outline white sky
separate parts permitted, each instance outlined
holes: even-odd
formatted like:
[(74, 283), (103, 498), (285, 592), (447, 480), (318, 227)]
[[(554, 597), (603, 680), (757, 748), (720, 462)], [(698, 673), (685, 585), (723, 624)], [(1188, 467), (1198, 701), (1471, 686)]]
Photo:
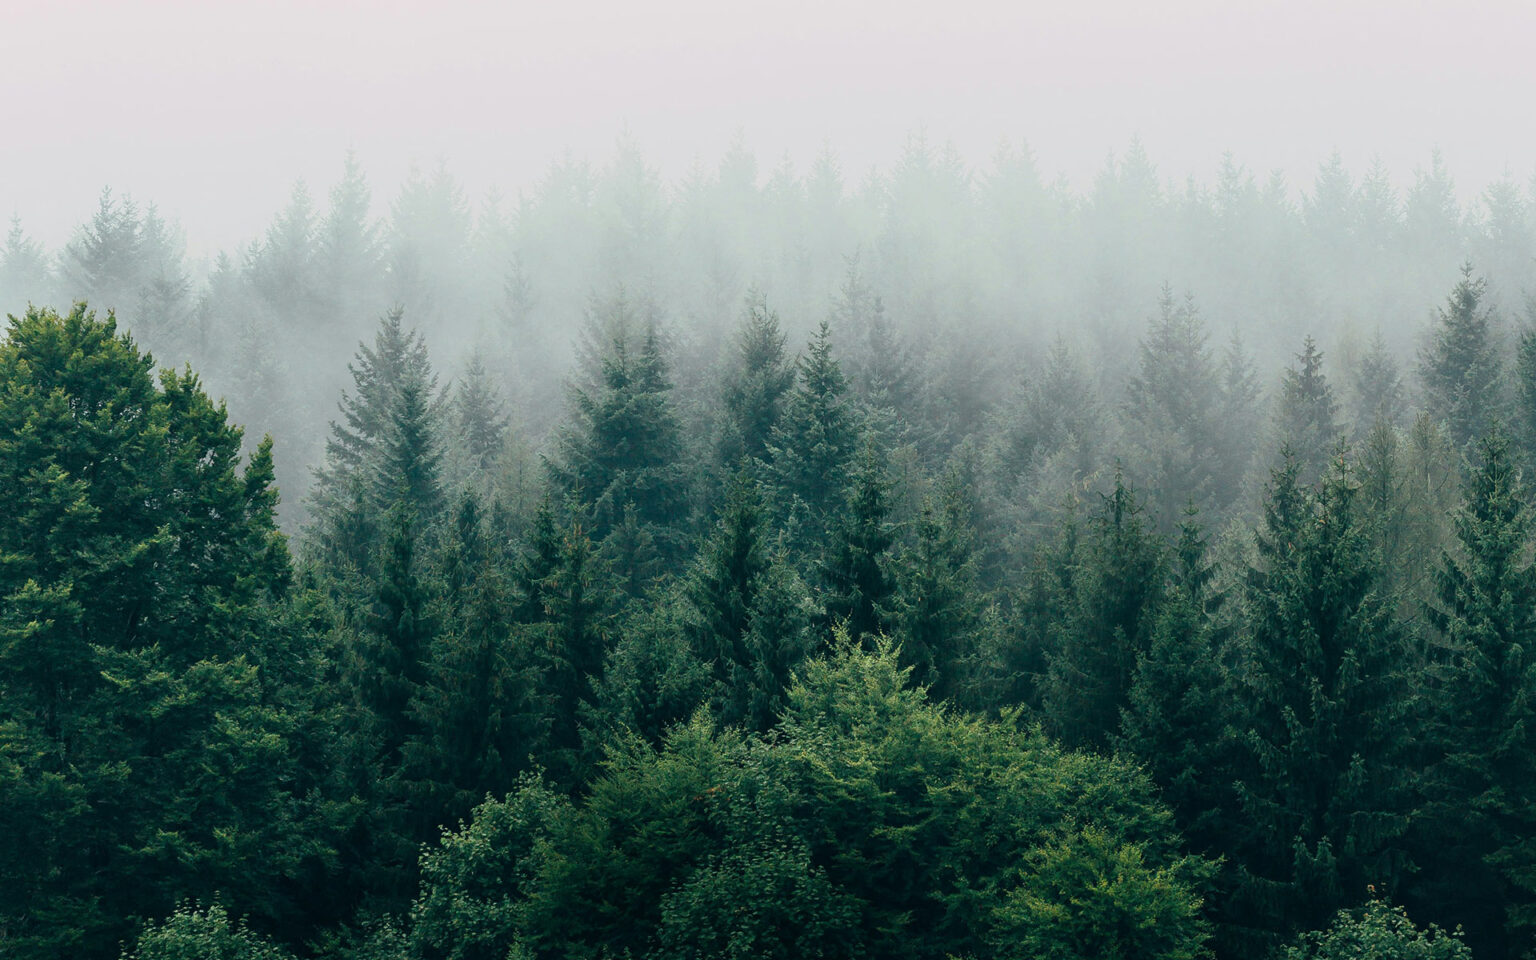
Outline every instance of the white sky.
[(1010, 3), (675, 0), (504, 0), (500, 2), (82, 2), (0, 0), (0, 218), (18, 212), (30, 232), (55, 245), (89, 214), (103, 184), (129, 192), (182, 222), (195, 252), (230, 246), (260, 231), (301, 176), (318, 198), (338, 176), (344, 150), (355, 147), (383, 204), (411, 162), (446, 162), (476, 195), (494, 182), (510, 193), (532, 184), (563, 149), (602, 161), (625, 129), (670, 179), (701, 158), (713, 164), (739, 130), (767, 172), (786, 150), (803, 167), (829, 141), (851, 178), (894, 159), (907, 135), (920, 128), (981, 164), (1002, 137), (1028, 140), (1046, 173), (1084, 181), (1136, 133), (1165, 177), (1209, 179), (1225, 149), (1259, 172), (1281, 167), (1302, 187), (1334, 147), (1357, 172), (1376, 154), (1405, 182), (1438, 144), (1462, 189), (1478, 188), (1507, 170), (1524, 181), (1536, 168), (1536, 3), (1408, 0), (1025, 0)]

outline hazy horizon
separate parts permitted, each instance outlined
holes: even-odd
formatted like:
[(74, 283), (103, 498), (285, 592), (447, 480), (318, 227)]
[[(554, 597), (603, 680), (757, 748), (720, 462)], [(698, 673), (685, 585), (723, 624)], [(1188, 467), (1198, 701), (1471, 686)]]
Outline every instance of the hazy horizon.
[(1506, 173), (1524, 184), (1536, 170), (1536, 134), (1507, 108), (1536, 98), (1536, 69), (1523, 48), (1536, 31), (1536, 10), (1510, 3), (1221, 3), (1187, 0), (1157, 7), (1109, 1), (1075, 7), (887, 4), (878, 9), (794, 2), (750, 13), (692, 1), (642, 9), (607, 2), (527, 9), (467, 2), (424, 10), (335, 2), (317, 11), (293, 2), (208, 8), (182, 1), (139, 6), (18, 1), (0, 48), (8, 92), (0, 101), (0, 215), (19, 215), (28, 232), (56, 250), (89, 215), (103, 186), (128, 193), (184, 226), (194, 257), (229, 249), (259, 234), (299, 179), (318, 197), (338, 178), (346, 150), (355, 150), (373, 185), (378, 214), (412, 166), (446, 165), (476, 200), (494, 186), (510, 196), (533, 186), (563, 152), (603, 164), (622, 135), (630, 137), (670, 184), (699, 162), (710, 167), (739, 136), (766, 175), (786, 156), (802, 171), (829, 145), (852, 186), (873, 166), (888, 167), (914, 133), (954, 147), (973, 169), (984, 169), (1001, 140), (1031, 147), (1043, 178), (1085, 187), (1110, 155), (1138, 137), (1164, 180), (1209, 182), (1225, 151), (1261, 178), (1278, 169), (1298, 194), (1335, 149), (1357, 174), (1378, 157), (1400, 187), (1440, 149), (1464, 202)]

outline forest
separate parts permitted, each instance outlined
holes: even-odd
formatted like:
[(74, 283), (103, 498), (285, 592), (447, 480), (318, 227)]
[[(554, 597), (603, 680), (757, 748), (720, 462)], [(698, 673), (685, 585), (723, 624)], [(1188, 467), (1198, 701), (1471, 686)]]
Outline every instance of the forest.
[(847, 174), (833, 152), (765, 167), (742, 145), (668, 183), (627, 138), (601, 163), (564, 155), (526, 192), (470, 198), (446, 164), (412, 171), (397, 195), (377, 203), (360, 159), (348, 154), (319, 199), (301, 182), (261, 236), (205, 257), (154, 204), (108, 188), (65, 246), (49, 250), (13, 217), (0, 258), (0, 725), (0, 955), (18, 960), (532, 960), (536, 958), (1512, 959), (1536, 955), (1536, 638), (1536, 295), (1536, 186), (1507, 177), (1467, 194), (1436, 154), (1406, 182), (1377, 162), (1356, 171), (1335, 153), (1301, 186), (1222, 157), (1211, 181), (1168, 179), (1134, 139), (1083, 189), (1042, 176), (1027, 146), (1004, 146), (981, 167), (916, 134), (887, 168)]

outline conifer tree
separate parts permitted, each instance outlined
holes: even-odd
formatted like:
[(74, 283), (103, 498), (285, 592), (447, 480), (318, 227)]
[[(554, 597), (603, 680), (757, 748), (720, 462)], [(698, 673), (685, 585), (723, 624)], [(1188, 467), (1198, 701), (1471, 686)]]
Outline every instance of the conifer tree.
[(476, 353), (469, 361), (454, 400), (454, 416), (459, 436), (471, 465), (482, 472), (491, 471), (502, 452), (508, 425), (504, 401), (490, 380), (480, 355)]
[(51, 284), (49, 258), (40, 243), (25, 234), (19, 216), (12, 215), (3, 245), (0, 249), (0, 314), (22, 312), (22, 307), (29, 302), (43, 302)]
[(889, 606), (894, 588), (891, 552), (895, 538), (889, 515), (884, 464), (873, 446), (866, 448), (850, 490), (846, 507), (836, 522), (818, 569), (825, 628), (842, 627), (853, 640), (863, 642), (884, 632), (890, 616)]
[(302, 650), (282, 649), (280, 607), (290, 586), (286, 549), (275, 527), (271, 442), (262, 443), (242, 471), (241, 434), (190, 371), (151, 377), (152, 361), (126, 336), (79, 304), (66, 317), (37, 308), (12, 321), (0, 348), (0, 493), (7, 519), (0, 527), (0, 802), (14, 831), (0, 849), (0, 950), (13, 958), (109, 957), (137, 922), (168, 913), (177, 901), (225, 891), (265, 924), (282, 925), (300, 914), (302, 893), (286, 880), (322, 868), (330, 854), (325, 837), (307, 829), (326, 801), (300, 797), (296, 719), (262, 669)]
[(1353, 373), (1354, 426), (1356, 436), (1362, 436), (1378, 422), (1394, 426), (1400, 426), (1406, 413), (1406, 402), (1402, 380), (1397, 360), (1388, 349), (1379, 329), (1374, 336), (1367, 351), (1359, 361)]
[(1166, 570), (1165, 547), (1155, 531), (1148, 528), (1138, 498), (1117, 475), (1115, 488), (1105, 499), (1077, 551), (1062, 619), (1053, 625), (1054, 648), (1048, 653), (1048, 669), (1043, 681), (1043, 707), (1049, 731), (1071, 747), (1103, 748), (1120, 726), (1120, 714), (1132, 686), (1138, 658), (1147, 652), (1163, 593)]
[(804, 353), (797, 360), (797, 382), (780, 423), (773, 430), (768, 449), (781, 510), (790, 518), (792, 542), (799, 550), (822, 544), (835, 512), (843, 506), (843, 479), (856, 454), (857, 433), (846, 396), (847, 386), (840, 364), (832, 352), (830, 325), (824, 320)]
[(796, 373), (784, 354), (785, 339), (777, 314), (769, 310), (764, 297), (749, 295), (747, 309), (736, 336), (738, 356), (736, 369), (730, 374), (723, 391), (724, 415), (720, 445), (721, 464), (729, 467), (739, 462), (765, 459), (768, 455), (768, 445), (784, 411), (786, 396), (794, 384)]
[[(547, 572), (534, 583), (524, 582), (520, 606), (527, 604), (526, 590), (534, 590), (539, 604), (537, 619), (521, 623), (513, 631), (513, 643), (529, 653), (538, 670), (541, 714), (548, 748), (541, 759), (556, 780), (574, 789), (585, 777), (590, 760), (583, 750), (582, 719), (596, 706), (595, 685), (601, 676), (611, 634), (614, 599), (608, 591), (606, 573), (587, 533), (580, 506), (568, 500), (562, 521), (552, 527), (556, 540), (551, 544), (539, 544), (518, 576), (519, 581), (549, 563)], [(542, 551), (553, 548), (553, 554), (545, 557)]]
[(1514, 440), (1522, 447), (1529, 462), (1536, 462), (1536, 327), (1528, 327), (1520, 333), (1512, 372), (1513, 388), (1513, 406), (1511, 427)]
[(621, 298), (608, 306), (606, 315), (595, 321), (591, 382), (571, 387), (571, 420), (559, 439), (559, 456), (549, 462), (550, 477), (559, 490), (589, 506), (592, 514), (591, 538), (600, 543), (620, 524), (630, 503), (665, 558), (679, 555), (685, 538), (686, 485), (682, 467), (683, 447), (681, 431), (670, 397), (672, 387), (655, 319), (641, 319), (630, 302)]
[(1238, 653), (1236, 712), (1238, 816), (1227, 825), (1232, 889), (1222, 908), (1229, 948), (1252, 952), (1275, 938), (1321, 927), (1336, 908), (1363, 900), (1369, 883), (1390, 891), (1408, 869), (1402, 837), (1411, 798), (1406, 787), (1407, 701), (1404, 676), (1409, 652), (1392, 614), (1394, 601), (1378, 592), (1378, 563), (1355, 504), (1357, 486), (1341, 450), (1317, 492), (1298, 484), (1299, 463), (1288, 453), (1272, 480), (1257, 543), (1258, 565), (1250, 571), (1245, 636)]
[(1173, 557), (1170, 586), (1156, 617), (1147, 650), (1139, 656), (1133, 681), (1122, 710), (1120, 732), (1113, 742), (1116, 748), (1139, 759), (1162, 790), (1185, 837), (1194, 848), (1212, 856), (1220, 852), (1220, 816), (1232, 806), (1227, 785), (1231, 767), (1229, 740), (1225, 733), (1227, 688), (1220, 661), (1224, 635), (1214, 616), (1226, 598), (1213, 587), (1214, 570), (1197, 510), (1187, 509)]
[(715, 683), (714, 714), (723, 724), (762, 731), (774, 724), (790, 679), (790, 671), (810, 651), (809, 622), (803, 603), (804, 589), (792, 572), (772, 553), (757, 485), (745, 475), (738, 475), (729, 490), (714, 534), (708, 541), (682, 589), (684, 608), (682, 627), (696, 658), (711, 667)]
[(1529, 651), (1536, 649), (1536, 590), (1530, 553), (1533, 520), (1525, 488), (1502, 430), (1496, 429), (1478, 442), (1476, 467), (1465, 484), (1464, 503), (1456, 515), (1456, 550), (1443, 553), (1437, 579), (1437, 596), (1428, 611), (1437, 636), (1431, 652), (1431, 744), (1438, 755), (1426, 783), (1427, 806), (1416, 825), (1425, 862), (1413, 888), (1426, 916), (1465, 927), (1478, 956), (1520, 956), (1536, 939), (1536, 887), (1532, 886), (1532, 836), (1536, 831), (1536, 762), (1531, 761), (1532, 737), (1536, 732), (1536, 674)]
[(1306, 336), (1302, 352), (1296, 356), (1298, 365), (1288, 369), (1283, 378), (1277, 406), (1276, 423), (1281, 446), (1289, 448), (1298, 466), (1300, 483), (1309, 484), (1323, 474), (1330, 454), (1339, 440), (1341, 432), (1337, 422), (1337, 405), (1332, 388), (1322, 368), (1323, 356), (1312, 337)]
[(1176, 304), (1171, 288), (1165, 287), (1160, 302), (1160, 316), (1151, 323), (1140, 345), (1138, 372), (1127, 387), (1126, 415), (1135, 455), (1131, 460), (1133, 475), (1154, 509), (1153, 522), (1172, 528), (1180, 505), (1190, 498), (1214, 504), (1220, 459), (1216, 426), (1220, 380), (1207, 340), (1206, 327), (1191, 299)]
[(891, 602), (891, 637), (899, 644), (903, 664), (912, 668), (913, 681), (928, 687), (933, 700), (954, 698), (968, 688), (973, 665), (996, 633), (995, 612), (987, 606), (987, 598), (978, 581), (975, 538), (969, 507), (957, 473), (949, 473), (941, 486), (938, 504), (926, 500), (916, 524), (915, 542), (902, 551), (896, 567), (896, 591)]
[(533, 692), (532, 663), (528, 662), (527, 650), (514, 648), (508, 634), (510, 589), (485, 540), (481, 512), (473, 497), (464, 497), (442, 559), (441, 596), (434, 601), (442, 628), (430, 641), (423, 678), (412, 699), (409, 713), (416, 729), (407, 736), (403, 751), (402, 778), (416, 814), (418, 836), (432, 836), (438, 828), (461, 822), (486, 795), (500, 796), (510, 791), (532, 755), (541, 749)]
[(331, 424), (324, 466), (317, 470), (311, 500), (313, 522), (309, 540), (332, 571), (354, 570), (369, 575), (375, 570), (381, 534), (378, 519), (396, 502), (408, 504), (419, 522), (428, 522), (440, 504), (436, 387), (425, 343), (419, 333), (404, 329), (402, 312), (397, 308), (384, 316), (371, 346), (361, 343), (355, 360), (349, 367), (354, 385), (353, 393), (343, 392), (339, 407), (343, 420)]
[(1474, 279), (1470, 262), (1462, 266), (1462, 277), (1438, 313), (1438, 322), (1420, 357), (1419, 373), (1424, 386), (1426, 411), (1447, 425), (1452, 442), (1459, 451), (1484, 434), (1502, 408), (1503, 370), (1491, 312), (1485, 303), (1486, 283), (1482, 278)]

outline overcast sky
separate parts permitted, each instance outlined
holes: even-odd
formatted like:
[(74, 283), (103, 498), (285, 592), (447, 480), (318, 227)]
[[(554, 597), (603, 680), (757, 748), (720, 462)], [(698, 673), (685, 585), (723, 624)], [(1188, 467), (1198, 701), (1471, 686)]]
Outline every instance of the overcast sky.
[(1464, 192), (1508, 171), (1524, 182), (1536, 169), (1536, 3), (1408, 0), (1017, 0), (1008, 3), (671, 0), (496, 2), (96, 2), (0, 0), (0, 215), (19, 213), (29, 231), (55, 245), (89, 215), (101, 186), (111, 185), (183, 222), (195, 251), (231, 246), (262, 229), (300, 177), (320, 196), (338, 176), (345, 149), (356, 148), (383, 205), (411, 162), (445, 162), (475, 194), (494, 183), (511, 193), (530, 185), (564, 149), (601, 161), (625, 129), (670, 179), (701, 158), (713, 164), (739, 130), (767, 172), (786, 151), (803, 166), (830, 142), (851, 179), (895, 157), (907, 135), (920, 128), (982, 165), (1002, 137), (1028, 141), (1046, 173), (1085, 183), (1110, 153), (1138, 134), (1164, 177), (1209, 179), (1225, 149), (1260, 172), (1279, 167), (1304, 188), (1320, 160), (1336, 147), (1356, 171), (1377, 154), (1405, 181), (1438, 144)]

